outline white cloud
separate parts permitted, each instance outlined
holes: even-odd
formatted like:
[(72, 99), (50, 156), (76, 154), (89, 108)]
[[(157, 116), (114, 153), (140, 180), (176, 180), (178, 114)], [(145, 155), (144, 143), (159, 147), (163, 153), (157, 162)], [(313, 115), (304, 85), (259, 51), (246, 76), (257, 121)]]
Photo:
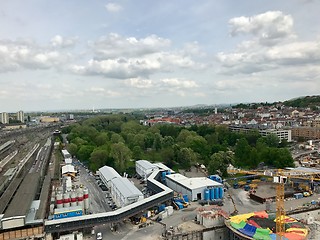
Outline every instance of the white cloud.
[(243, 17), (232, 18), (229, 22), (231, 29), (231, 35), (235, 36), (242, 33), (249, 33), (257, 37), (261, 44), (267, 45), (271, 45), (275, 44), (284, 39), (293, 38), (295, 35), (293, 31), (293, 19), (290, 15), (286, 15), (279, 11), (271, 11), (250, 17), (241, 16)]
[(129, 37), (127, 38), (115, 33), (111, 33), (107, 36), (101, 37), (96, 41), (91, 44), (96, 58), (113, 58), (121, 56), (129, 57), (135, 57), (153, 53), (158, 52), (169, 47), (171, 43), (169, 39), (161, 38), (155, 35), (150, 35), (145, 38), (137, 39), (134, 37)]
[(109, 3), (105, 5), (105, 9), (106, 8), (108, 12), (118, 12), (122, 10), (122, 6), (116, 3)]
[(176, 68), (192, 68), (195, 64), (190, 58), (179, 55), (172, 53), (163, 52), (159, 52), (143, 56), (139, 58), (121, 58), (98, 60), (90, 59), (86, 66), (78, 65), (73, 65), (71, 69), (74, 73), (86, 75), (101, 75), (106, 77), (122, 79), (130, 78), (147, 77), (158, 72), (168, 72), (172, 71)]
[(52, 46), (55, 47), (60, 47), (64, 48), (74, 46), (77, 40), (77, 38), (65, 38), (59, 35), (57, 35), (53, 37), (50, 41)]
[(149, 79), (133, 78), (129, 78), (131, 79), (128, 79), (124, 81), (126, 85), (132, 87), (142, 89), (146, 88), (150, 88), (153, 87), (153, 81)]
[(46, 69), (54, 67), (60, 67), (70, 59), (70, 55), (68, 53), (64, 53), (48, 48), (43, 47), (33, 43), (20, 41), (12, 41), (9, 40), (5, 41), (0, 41), (0, 71), (4, 72), (8, 71), (12, 71), (24, 68), (35, 69)]
[(311, 41), (307, 42), (299, 41), (297, 37), (293, 38), (293, 21), (291, 15), (285, 15), (281, 12), (268, 12), (250, 17), (232, 18), (229, 23), (233, 26), (232, 31), (234, 35), (241, 33), (251, 33), (253, 38), (240, 43), (235, 50), (228, 53), (224, 52), (217, 53), (216, 58), (221, 65), (220, 72), (227, 75), (251, 74), (259, 72), (280, 69), (290, 66), (296, 66), (294, 67), (316, 64), (320, 63), (320, 45), (318, 41)]
[(161, 82), (162, 82), (164, 86), (172, 87), (180, 89), (181, 88), (189, 89), (193, 88), (197, 88), (199, 86), (193, 81), (189, 80), (185, 80), (174, 78), (169, 78), (165, 79), (162, 79)]

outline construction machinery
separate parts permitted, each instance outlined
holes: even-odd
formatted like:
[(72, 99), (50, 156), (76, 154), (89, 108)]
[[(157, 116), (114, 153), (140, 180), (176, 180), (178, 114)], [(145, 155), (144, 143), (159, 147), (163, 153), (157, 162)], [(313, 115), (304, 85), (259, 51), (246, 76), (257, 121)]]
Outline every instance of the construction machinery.
[[(312, 181), (320, 181), (320, 173), (316, 171), (315, 172), (311, 171), (298, 170), (294, 169), (287, 170), (283, 169), (278, 169), (261, 171), (257, 170), (250, 170), (250, 171), (238, 169), (227, 170), (229, 174), (235, 174), (240, 173), (248, 175), (248, 174), (257, 176), (268, 176), (273, 178), (273, 182), (277, 184), (276, 189), (276, 226), (277, 240), (283, 239), (283, 235), (285, 232), (285, 218), (284, 197), (284, 193), (285, 185), (289, 179), (301, 179), (309, 181), (310, 185), (313, 186), (314, 182)], [(234, 204), (232, 197), (230, 196), (233, 203)]]

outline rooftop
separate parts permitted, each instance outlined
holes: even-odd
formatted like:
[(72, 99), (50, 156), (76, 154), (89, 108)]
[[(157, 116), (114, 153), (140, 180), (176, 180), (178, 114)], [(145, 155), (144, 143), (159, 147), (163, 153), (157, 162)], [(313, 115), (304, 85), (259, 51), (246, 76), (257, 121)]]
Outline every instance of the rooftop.
[(222, 187), (223, 185), (206, 177), (199, 177), (189, 178), (178, 173), (174, 174), (168, 175), (166, 175), (166, 178), (168, 178), (172, 180), (181, 184), (190, 189), (197, 189), (205, 186), (208, 187)]
[(145, 169), (153, 169), (158, 167), (146, 160), (139, 160), (135, 162), (137, 163), (136, 164), (140, 165), (141, 166)]
[(106, 181), (110, 181), (111, 179), (121, 177), (112, 167), (106, 166), (104, 166), (100, 168), (99, 169), (100, 174), (104, 177)]
[(128, 180), (127, 178), (119, 177), (120, 178), (115, 178), (111, 180), (111, 181), (121, 193), (125, 198), (136, 196), (143, 196), (142, 192), (137, 188), (136, 187), (133, 183)]

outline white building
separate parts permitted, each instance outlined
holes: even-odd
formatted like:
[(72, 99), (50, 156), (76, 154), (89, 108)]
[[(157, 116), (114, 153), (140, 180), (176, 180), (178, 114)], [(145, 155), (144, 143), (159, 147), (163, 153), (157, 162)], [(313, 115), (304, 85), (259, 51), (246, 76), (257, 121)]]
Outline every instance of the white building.
[(23, 123), (24, 123), (24, 112), (22, 111), (18, 111), (17, 114), (17, 120)]
[(176, 174), (166, 175), (166, 183), (168, 187), (180, 194), (187, 194), (190, 201), (204, 200), (205, 198), (205, 190), (208, 189), (219, 188), (223, 188), (223, 184), (217, 182), (205, 177), (189, 178), (180, 174)]
[(155, 166), (158, 167), (159, 170), (163, 170), (171, 173), (171, 174), (176, 172), (174, 171), (162, 163), (161, 162), (157, 162), (155, 163), (151, 163)]
[(75, 166), (69, 165), (64, 165), (66, 166), (62, 166), (62, 175), (65, 176), (75, 177), (75, 176), (77, 172), (74, 167)]
[(145, 179), (150, 175), (153, 171), (158, 170), (158, 167), (146, 160), (137, 160), (135, 166), (136, 164), (136, 173), (141, 177)]
[(108, 166), (104, 166), (100, 168), (99, 167), (98, 174), (103, 183), (110, 189), (111, 186), (109, 185), (111, 184), (110, 180), (114, 179), (112, 178), (117, 178), (122, 177), (111, 167)]
[(67, 150), (64, 149), (61, 151), (64, 158), (64, 159), (73, 157), (71, 155)]
[(0, 123), (5, 124), (9, 124), (9, 117), (8, 113), (4, 112), (0, 113)]
[(118, 207), (123, 207), (125, 206), (144, 199), (144, 197), (141, 191), (136, 188), (132, 182), (131, 182), (126, 178), (121, 177), (117, 177), (110, 180), (110, 191), (113, 199), (115, 203)]
[(118, 207), (122, 207), (138, 201), (142, 200), (144, 197), (141, 191), (135, 187), (135, 185), (126, 178), (121, 177), (113, 168), (108, 166), (104, 166), (98, 170), (98, 174), (105, 185), (109, 188), (111, 196), (115, 203)]

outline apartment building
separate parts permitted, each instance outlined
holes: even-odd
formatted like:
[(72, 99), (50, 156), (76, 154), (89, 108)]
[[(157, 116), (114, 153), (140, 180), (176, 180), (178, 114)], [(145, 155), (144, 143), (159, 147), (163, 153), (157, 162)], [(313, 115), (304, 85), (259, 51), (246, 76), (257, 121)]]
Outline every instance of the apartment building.
[(262, 136), (266, 136), (272, 134), (273, 134), (277, 135), (280, 141), (284, 140), (284, 139), (290, 142), (292, 141), (292, 137), (291, 130), (281, 129), (275, 129), (261, 128), (260, 129), (258, 125), (230, 125), (229, 128), (231, 131), (236, 132), (242, 132), (247, 134), (248, 133), (254, 130), (257, 130)]
[(0, 113), (0, 123), (5, 124), (9, 124), (9, 117), (8, 113), (4, 112)]
[(300, 138), (309, 139), (320, 139), (320, 127), (314, 128), (316, 127), (296, 127), (291, 129), (292, 134), (292, 138), (296, 139)]

